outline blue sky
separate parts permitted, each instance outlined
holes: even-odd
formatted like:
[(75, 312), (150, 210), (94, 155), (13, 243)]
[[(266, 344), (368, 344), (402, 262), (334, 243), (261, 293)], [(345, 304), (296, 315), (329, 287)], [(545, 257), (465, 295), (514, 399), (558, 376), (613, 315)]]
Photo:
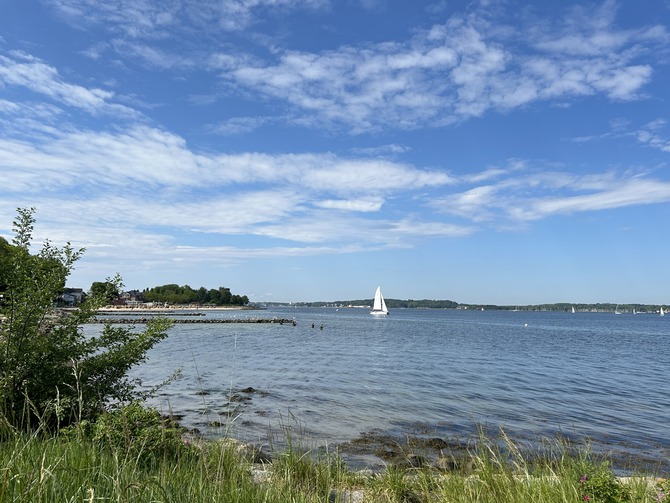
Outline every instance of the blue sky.
[(670, 116), (670, 1), (579, 2), (331, 0), (11, 0), (0, 3), (0, 234), (8, 238), (17, 206), (37, 208), (36, 240), (87, 248), (68, 284), (85, 288), (119, 271), (128, 289), (171, 283), (228, 288), (255, 301), (297, 301), (369, 298), (380, 284), (386, 297), (448, 299), (471, 303), (520, 304), (551, 302), (670, 303)]

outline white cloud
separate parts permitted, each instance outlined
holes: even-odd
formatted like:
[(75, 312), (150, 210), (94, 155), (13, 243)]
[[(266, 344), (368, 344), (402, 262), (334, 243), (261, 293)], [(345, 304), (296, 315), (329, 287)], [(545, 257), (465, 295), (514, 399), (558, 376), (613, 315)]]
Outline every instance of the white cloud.
[(156, 39), (164, 37), (172, 31), (180, 29), (183, 23), (188, 22), (195, 29), (201, 30), (218, 28), (228, 31), (239, 31), (254, 23), (256, 13), (271, 10), (276, 11), (281, 10), (290, 11), (300, 9), (318, 9), (328, 5), (328, 0), (201, 0), (196, 3), (183, 0), (112, 0), (105, 2), (92, 2), (88, 0), (45, 0), (62, 16), (74, 24), (84, 23), (102, 25), (114, 32), (119, 32), (125, 37), (136, 39)]
[(113, 102), (115, 97), (113, 92), (95, 88), (90, 89), (82, 86), (68, 83), (63, 80), (55, 68), (28, 54), (17, 52), (12, 52), (11, 57), (0, 55), (0, 84), (7, 86), (20, 86), (52, 99), (61, 104), (80, 109), (92, 114), (106, 113), (128, 117), (137, 117), (138, 115), (135, 111), (125, 106)]
[[(116, 132), (68, 131), (43, 135), (38, 141), (0, 140), (0, 196), (12, 205), (1, 208), (7, 215), (18, 205), (47, 207), (46, 213), (83, 229), (102, 225), (108, 229), (128, 228), (140, 234), (146, 228), (225, 235), (253, 235), (307, 243), (331, 242), (344, 246), (353, 242), (395, 245), (414, 236), (456, 236), (474, 232), (472, 226), (461, 227), (449, 221), (449, 216), (489, 225), (536, 220), (554, 214), (607, 209), (617, 207), (670, 201), (669, 184), (639, 174), (607, 172), (602, 174), (580, 175), (535, 167), (531, 162), (514, 159), (505, 165), (458, 177), (382, 159), (344, 158), (331, 154), (206, 154), (193, 152), (181, 136), (143, 125)], [(417, 197), (440, 215), (436, 221), (408, 219), (402, 209), (403, 201)], [(666, 125), (662, 120), (651, 122), (638, 135), (638, 140), (660, 148), (654, 136)], [(17, 108), (1, 101), (0, 107), (11, 115)], [(101, 238), (100, 250), (119, 245)], [(153, 231), (159, 240), (173, 234), (169, 231)]]
[(81, 188), (102, 186), (141, 193), (158, 189), (182, 190), (263, 184), (281, 185), (314, 193), (341, 195), (368, 193), (373, 194), (430, 187), (438, 187), (451, 182), (450, 177), (444, 173), (419, 169), (410, 166), (383, 160), (364, 158), (343, 158), (330, 154), (284, 154), (274, 155), (250, 152), (238, 154), (198, 154), (193, 152), (182, 137), (165, 131), (144, 126), (135, 126), (118, 132), (63, 131), (30, 143), (16, 140), (3, 140), (3, 147), (0, 151), (0, 170), (17, 174), (13, 182), (13, 190), (34, 191), (43, 190), (45, 183), (55, 191), (77, 187)]
[[(54, 132), (30, 143), (17, 140), (0, 140), (0, 177), (7, 181), (0, 188), (0, 211), (10, 215), (16, 206), (36, 206), (44, 219), (67, 227), (73, 242), (89, 243), (91, 235), (96, 235), (93, 256), (117, 253), (121, 242), (128, 250), (124, 255), (138, 254), (141, 247), (150, 244), (147, 239), (175, 245), (179, 233), (204, 233), (221, 236), (260, 236), (306, 243), (335, 243), (331, 248), (348, 247), (353, 243), (395, 246), (399, 238), (383, 232), (393, 226), (393, 222), (364, 217), (351, 219), (353, 213), (363, 216), (378, 213), (387, 197), (404, 196), (412, 191), (438, 188), (452, 182), (447, 175), (392, 162), (372, 159), (341, 158), (332, 154), (273, 155), (256, 153), (228, 154), (200, 154), (192, 152), (182, 137), (154, 128), (135, 126), (124, 131), (96, 132), (86, 130)], [(103, 229), (98, 233), (90, 233), (97, 225)], [(125, 233), (128, 239), (118, 240), (118, 236)]]
[(383, 198), (367, 198), (365, 199), (333, 200), (325, 200), (314, 203), (314, 206), (321, 208), (357, 212), (375, 212), (380, 210), (383, 204)]
[(636, 29), (622, 29), (616, 28), (616, 20), (619, 3), (614, 0), (605, 0), (601, 5), (587, 4), (577, 5), (570, 8), (566, 16), (557, 20), (545, 20), (536, 26), (533, 32), (535, 36), (535, 45), (542, 50), (559, 54), (569, 54), (581, 57), (617, 57), (625, 50), (642, 50), (643, 46), (639, 45), (647, 41), (658, 42), (668, 42), (668, 32), (660, 25), (647, 26)]
[[(477, 14), (466, 17), (454, 16), (443, 25), (437, 25), (405, 42), (390, 42), (358, 47), (343, 46), (337, 49), (314, 53), (291, 50), (278, 51), (276, 60), (255, 60), (247, 55), (238, 58), (227, 53), (223, 79), (243, 92), (252, 91), (289, 103), (306, 124), (318, 123), (345, 128), (354, 134), (386, 128), (411, 129), (426, 126), (434, 126), (480, 116), (491, 111), (513, 109), (541, 100), (569, 99), (578, 96), (601, 94), (613, 100), (639, 99), (643, 87), (652, 79), (652, 68), (640, 58), (654, 48), (667, 46), (670, 38), (662, 26), (645, 27), (635, 30), (621, 30), (616, 27), (611, 5), (607, 2), (595, 15), (578, 8), (567, 17), (573, 20), (560, 28), (543, 19), (543, 31), (529, 27), (514, 40), (503, 26), (491, 27), (492, 22)], [(597, 16), (597, 21), (582, 23), (580, 18)]]
[[(654, 75), (649, 60), (658, 49), (667, 48), (670, 36), (661, 24), (625, 29), (616, 26), (617, 3), (609, 0), (598, 6), (574, 6), (556, 19), (526, 18), (525, 25), (513, 29), (499, 12), (481, 5), (468, 15), (454, 15), (442, 24), (419, 30), (408, 40), (353, 46), (343, 45), (335, 49), (312, 52), (270, 46), (271, 58), (263, 58), (236, 48), (222, 52), (216, 45), (209, 55), (194, 43), (201, 34), (247, 29), (269, 12), (328, 8), (329, 0), (206, 0), (195, 5), (179, 0), (162, 2), (119, 0), (93, 3), (85, 0), (51, 0), (51, 4), (68, 18), (100, 24), (121, 35), (108, 44), (92, 47), (88, 53), (97, 58), (101, 50), (113, 48), (121, 59), (131, 59), (155, 69), (195, 69), (199, 64), (220, 72), (226, 92), (280, 100), (290, 106), (282, 119), (303, 127), (321, 126), (346, 130), (354, 134), (391, 128), (404, 130), (445, 125), (497, 111), (507, 111), (545, 100), (569, 100), (575, 97), (601, 94), (612, 100), (638, 100)], [(262, 116), (255, 122), (250, 118), (233, 118), (218, 127), (224, 135), (250, 131), (265, 120)], [(112, 97), (94, 89), (74, 100), (90, 107)], [(158, 45), (168, 38), (180, 42), (180, 49)]]
[(581, 137), (572, 138), (571, 141), (581, 143), (600, 141), (617, 141), (627, 138), (633, 138), (640, 144), (665, 152), (670, 152), (670, 141), (666, 119), (656, 119), (636, 129), (633, 128), (629, 121), (617, 120), (612, 122), (610, 131)]
[(395, 223), (391, 227), (391, 232), (403, 236), (438, 237), (449, 238), (466, 236), (476, 232), (476, 228), (469, 226), (464, 226), (441, 222), (427, 222), (414, 219), (405, 219)]
[(276, 119), (269, 117), (233, 117), (233, 118), (223, 121), (211, 126), (211, 130), (219, 134), (228, 135), (243, 134), (251, 132), (267, 124), (274, 122)]
[(623, 185), (593, 194), (554, 198), (550, 198), (533, 201), (527, 209), (522, 209), (514, 213), (517, 218), (533, 220), (556, 214), (566, 214), (590, 211), (597, 211), (630, 206), (670, 202), (670, 183), (656, 180), (633, 179), (624, 181)]
[(662, 130), (667, 129), (667, 123), (665, 119), (658, 119), (647, 124), (639, 130), (632, 133), (640, 143), (644, 144), (662, 151), (670, 153), (670, 139), (662, 135)]
[(493, 219), (498, 216), (496, 211), (499, 204), (498, 195), (500, 191), (499, 187), (490, 185), (475, 187), (464, 192), (436, 199), (430, 205), (442, 212), (453, 215), (469, 219), (476, 222), (480, 222)]
[[(608, 210), (614, 208), (670, 202), (670, 183), (646, 177), (640, 174), (607, 172), (601, 174), (579, 175), (566, 172), (542, 171), (529, 168), (519, 172), (511, 171), (496, 183), (476, 186), (464, 191), (437, 198), (431, 202), (431, 206), (441, 212), (480, 223), (487, 222), (495, 225), (527, 222), (542, 219), (558, 214), (567, 214)], [(478, 178), (470, 176), (462, 179), (463, 183), (470, 183)]]
[(398, 144), (389, 144), (373, 147), (359, 147), (351, 149), (351, 153), (368, 156), (392, 156), (409, 152), (413, 149), (409, 146)]

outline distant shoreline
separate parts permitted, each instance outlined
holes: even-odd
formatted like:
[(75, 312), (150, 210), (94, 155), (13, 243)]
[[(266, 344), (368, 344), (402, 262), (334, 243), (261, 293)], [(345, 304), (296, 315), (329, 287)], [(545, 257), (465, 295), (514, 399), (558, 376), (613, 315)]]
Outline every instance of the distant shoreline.
[(160, 312), (164, 313), (174, 311), (217, 311), (248, 310), (260, 310), (261, 308), (254, 306), (202, 306), (180, 305), (171, 305), (169, 306), (154, 306), (150, 307), (146, 306), (106, 306), (97, 310), (97, 313), (103, 314), (108, 313), (129, 313), (138, 312), (143, 313), (156, 312)]

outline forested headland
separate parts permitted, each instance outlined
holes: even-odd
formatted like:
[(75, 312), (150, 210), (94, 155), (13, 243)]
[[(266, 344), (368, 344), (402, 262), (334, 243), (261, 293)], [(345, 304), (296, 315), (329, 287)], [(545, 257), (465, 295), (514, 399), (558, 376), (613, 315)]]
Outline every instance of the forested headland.
[(142, 297), (146, 302), (165, 303), (172, 305), (179, 305), (196, 303), (202, 305), (229, 306), (246, 306), (250, 301), (246, 295), (242, 295), (232, 294), (229, 288), (225, 287), (220, 287), (217, 289), (208, 289), (201, 287), (194, 289), (188, 285), (180, 286), (176, 284), (168, 284), (142, 290)]

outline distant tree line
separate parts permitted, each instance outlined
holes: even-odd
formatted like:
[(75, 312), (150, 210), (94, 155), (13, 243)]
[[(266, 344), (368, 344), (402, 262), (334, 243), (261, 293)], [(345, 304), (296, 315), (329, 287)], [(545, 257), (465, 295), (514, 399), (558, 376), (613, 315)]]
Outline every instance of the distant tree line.
[[(539, 311), (570, 312), (574, 306), (576, 312), (613, 312), (618, 311), (624, 313), (658, 313), (661, 307), (665, 308), (668, 306), (657, 304), (641, 304), (637, 303), (627, 304), (603, 303), (560, 303), (528, 305), (464, 304), (449, 300), (431, 300), (427, 299), (417, 300), (410, 299), (406, 300), (386, 298), (385, 301), (389, 309), (411, 308), (424, 309), (459, 309), (525, 311)], [(323, 307), (372, 306), (372, 299), (361, 299), (355, 300), (300, 302), (293, 303), (290, 305), (309, 307)], [(266, 305), (289, 305), (289, 303), (283, 303), (273, 302)]]
[(458, 307), (459, 303), (449, 300), (431, 300), (425, 299), (419, 300), (407, 299), (409, 300), (389, 299), (385, 299), (386, 304), (389, 309), (396, 308), (394, 309), (403, 308), (420, 308), (443, 309), (452, 309)]
[[(416, 300), (410, 299), (406, 300), (385, 298), (385, 303), (389, 309), (410, 308), (452, 309), (458, 307), (459, 303), (449, 300), (430, 300), (426, 299), (420, 300)], [(360, 299), (358, 300), (339, 301), (329, 302), (299, 302), (294, 304), (298, 306), (313, 307), (348, 306), (372, 306), (372, 299)]]
[(232, 294), (229, 288), (225, 287), (220, 287), (217, 289), (208, 289), (201, 287), (196, 290), (192, 288), (188, 285), (180, 286), (176, 284), (168, 284), (142, 290), (142, 297), (149, 302), (173, 304), (184, 304), (197, 303), (203, 305), (230, 306), (246, 306), (250, 301), (246, 295), (241, 295)]

